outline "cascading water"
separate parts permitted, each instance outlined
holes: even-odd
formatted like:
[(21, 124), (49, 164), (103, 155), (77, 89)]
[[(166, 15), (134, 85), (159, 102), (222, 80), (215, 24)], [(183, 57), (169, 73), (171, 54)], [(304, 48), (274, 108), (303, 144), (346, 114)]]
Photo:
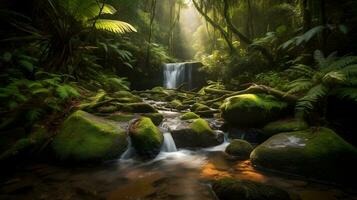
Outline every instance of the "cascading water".
[(127, 137), (128, 145), (128, 147), (126, 151), (121, 155), (120, 160), (127, 160), (131, 158), (132, 158), (135, 153), (135, 150), (133, 146), (132, 145), (131, 138), (129, 137)]
[(167, 132), (163, 134), (164, 138), (163, 147), (162, 145), (161, 151), (166, 152), (176, 152), (177, 150), (175, 143), (172, 136), (170, 132)]
[(173, 89), (178, 87), (179, 86), (184, 83), (187, 83), (188, 88), (192, 88), (192, 65), (189, 63), (168, 63), (164, 65), (163, 74), (164, 72), (164, 87), (169, 89)]

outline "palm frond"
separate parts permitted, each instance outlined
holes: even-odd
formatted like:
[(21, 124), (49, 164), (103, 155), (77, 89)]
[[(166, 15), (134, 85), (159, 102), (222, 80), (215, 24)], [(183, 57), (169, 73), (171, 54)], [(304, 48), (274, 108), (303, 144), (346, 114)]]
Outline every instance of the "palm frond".
[[(114, 14), (116, 13), (116, 9), (110, 5), (109, 4), (97, 3), (97, 1), (93, 0), (56, 0), (57, 3), (62, 6), (65, 11), (69, 13), (77, 20), (83, 22), (97, 17), (101, 14)], [(101, 10), (102, 5), (103, 9)]]
[(95, 24), (95, 28), (99, 30), (109, 31), (110, 32), (120, 34), (131, 32), (137, 32), (137, 30), (130, 24), (122, 21), (106, 19), (98, 19)]

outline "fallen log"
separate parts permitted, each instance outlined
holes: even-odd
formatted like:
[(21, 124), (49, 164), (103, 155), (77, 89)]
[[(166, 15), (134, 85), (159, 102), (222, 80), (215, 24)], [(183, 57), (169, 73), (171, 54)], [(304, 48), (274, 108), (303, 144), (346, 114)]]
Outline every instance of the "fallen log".
[(298, 97), (294, 95), (269, 87), (264, 85), (251, 84), (251, 86), (250, 86), (246, 89), (228, 94), (226, 94), (218, 98), (204, 102), (207, 104), (211, 104), (216, 102), (221, 101), (227, 98), (238, 95), (244, 94), (248, 94), (263, 93), (275, 96), (277, 98), (291, 103), (295, 103), (298, 99)]

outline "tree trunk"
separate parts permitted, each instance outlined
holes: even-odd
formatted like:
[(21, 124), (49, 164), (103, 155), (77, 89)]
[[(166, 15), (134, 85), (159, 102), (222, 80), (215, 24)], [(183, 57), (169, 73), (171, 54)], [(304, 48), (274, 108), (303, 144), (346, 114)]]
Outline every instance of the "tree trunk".
[(294, 95), (288, 94), (287, 93), (264, 85), (260, 85), (252, 84), (251, 86), (244, 90), (239, 91), (228, 94), (226, 94), (218, 98), (208, 101), (204, 102), (207, 104), (211, 104), (216, 102), (221, 101), (229, 97), (235, 96), (236, 95), (256, 93), (263, 93), (272, 95), (281, 100), (289, 102), (294, 103), (298, 100), (298, 97)]
[(156, 2), (157, 2), (156, 0), (152, 0), (151, 9), (150, 27), (149, 33), (148, 44), (146, 56), (146, 65), (149, 65), (150, 57), (150, 52), (152, 36), (152, 28), (156, 13)]
[[(250, 45), (253, 43), (250, 39), (241, 33), (233, 24), (229, 15), (229, 5), (228, 0), (224, 0), (224, 16), (227, 23), (228, 28), (238, 37), (241, 42), (249, 46)], [(268, 61), (272, 67), (274, 64), (274, 59), (270, 52), (265, 48), (261, 46), (254, 46), (254, 49), (260, 52)]]
[(192, 0), (193, 3), (198, 12), (200, 13), (211, 26), (219, 31), (225, 40), (231, 51), (231, 52), (235, 52), (235, 49), (229, 38), (229, 36), (227, 32), (216, 22), (211, 19), (198, 4), (196, 1), (197, 0)]

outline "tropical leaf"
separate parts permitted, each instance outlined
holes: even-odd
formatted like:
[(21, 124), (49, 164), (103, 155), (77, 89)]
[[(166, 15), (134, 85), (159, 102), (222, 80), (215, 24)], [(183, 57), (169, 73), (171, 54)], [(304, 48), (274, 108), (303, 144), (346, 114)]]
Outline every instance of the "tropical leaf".
[(96, 29), (107, 31), (118, 34), (121, 34), (131, 32), (137, 32), (137, 30), (130, 24), (122, 21), (106, 19), (98, 19), (95, 24)]

